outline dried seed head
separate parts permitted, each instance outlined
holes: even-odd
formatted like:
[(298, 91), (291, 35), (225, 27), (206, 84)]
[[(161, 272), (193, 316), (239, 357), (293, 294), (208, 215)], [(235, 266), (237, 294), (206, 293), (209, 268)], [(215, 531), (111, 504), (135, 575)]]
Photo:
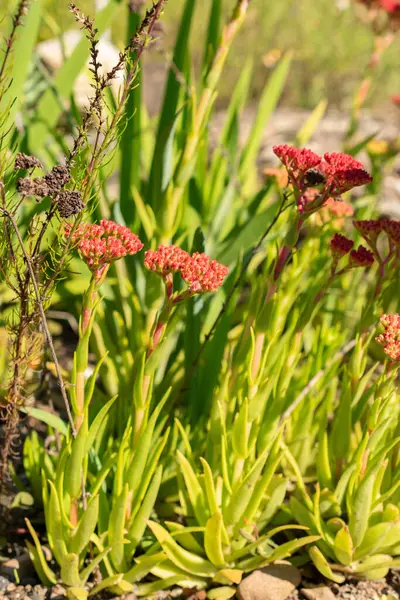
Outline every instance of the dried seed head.
[(26, 170), (35, 168), (39, 168), (44, 169), (41, 163), (36, 157), (27, 155), (23, 153), (18, 153), (15, 160), (14, 169), (15, 170), (25, 169)]
[(20, 178), (17, 183), (17, 190), (20, 195), (25, 196), (33, 196), (39, 198), (45, 197), (49, 195), (49, 188), (44, 178), (36, 178), (32, 180), (27, 177), (25, 178)]
[(56, 165), (44, 178), (49, 190), (49, 194), (48, 195), (52, 196), (59, 193), (64, 186), (69, 182), (71, 178), (69, 170), (65, 166), (61, 165)]
[(61, 218), (68, 218), (72, 216), (81, 212), (85, 207), (82, 198), (81, 192), (77, 191), (73, 191), (67, 190), (59, 194), (57, 198), (57, 207), (59, 214)]

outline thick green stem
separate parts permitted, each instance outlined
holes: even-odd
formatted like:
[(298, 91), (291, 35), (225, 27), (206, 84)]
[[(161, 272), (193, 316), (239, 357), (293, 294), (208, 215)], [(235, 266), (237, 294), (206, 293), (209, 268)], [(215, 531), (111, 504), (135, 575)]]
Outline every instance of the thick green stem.
[(72, 384), (74, 387), (74, 394), (75, 402), (73, 402), (73, 406), (75, 414), (75, 424), (77, 431), (81, 426), (84, 418), (85, 402), (85, 373), (88, 367), (89, 361), (89, 342), (92, 330), (94, 313), (96, 309), (99, 288), (106, 274), (108, 267), (102, 271), (101, 277), (93, 275), (90, 284), (83, 297), (83, 302), (79, 330), (79, 341), (75, 353), (75, 369), (72, 380)]

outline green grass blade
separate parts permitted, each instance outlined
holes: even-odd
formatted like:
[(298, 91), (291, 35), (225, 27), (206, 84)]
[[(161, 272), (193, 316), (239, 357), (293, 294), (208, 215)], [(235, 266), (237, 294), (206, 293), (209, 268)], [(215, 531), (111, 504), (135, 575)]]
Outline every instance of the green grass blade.
[(254, 166), (261, 144), (266, 124), (274, 111), (280, 98), (287, 79), (292, 58), (291, 54), (289, 53), (283, 57), (273, 72), (265, 88), (261, 98), (257, 115), (247, 143), (242, 156), (240, 172), (241, 180), (246, 179), (249, 172)]
[(317, 128), (326, 111), (328, 104), (327, 100), (323, 99), (319, 103), (316, 107), (312, 112), (310, 116), (305, 123), (297, 133), (296, 138), (296, 145), (300, 147), (304, 146), (310, 139)]
[(174, 69), (171, 68), (168, 79), (156, 137), (155, 147), (150, 176), (149, 195), (148, 193), (149, 201), (155, 212), (160, 201), (162, 180), (163, 180), (163, 168), (164, 150), (172, 128), (175, 121), (179, 98), (181, 90), (181, 85), (176, 76), (176, 70), (183, 72), (188, 51), (189, 38), (194, 11), (196, 4), (196, 0), (187, 0), (183, 12), (174, 53), (173, 58)]
[[(142, 125), (141, 120), (142, 94), (142, 72), (139, 70), (136, 76), (135, 83), (129, 94), (125, 108), (125, 128), (121, 137), (120, 147), (121, 153), (120, 184), (120, 209), (125, 221), (126, 225), (132, 226), (135, 218), (135, 204), (132, 195), (132, 186), (139, 190), (140, 180), (141, 152), (141, 143), (140, 134)], [(134, 35), (140, 23), (140, 14), (128, 8), (129, 12), (127, 35), (127, 44)]]
[(222, 0), (213, 0), (211, 7), (205, 48), (203, 62), (204, 74), (206, 72), (214, 57), (218, 45), (220, 34), (221, 17), (222, 9)]

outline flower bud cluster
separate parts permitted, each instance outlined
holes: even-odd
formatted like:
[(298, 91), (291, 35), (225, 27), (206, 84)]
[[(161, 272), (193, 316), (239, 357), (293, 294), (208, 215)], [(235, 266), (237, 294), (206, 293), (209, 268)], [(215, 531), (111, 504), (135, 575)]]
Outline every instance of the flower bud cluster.
[(212, 259), (204, 253), (195, 252), (192, 256), (187, 252), (175, 246), (165, 246), (161, 245), (157, 250), (150, 250), (145, 253), (145, 259), (144, 263), (146, 268), (160, 275), (165, 278), (172, 273), (180, 273), (181, 277), (187, 284), (191, 293), (213, 292), (217, 290), (222, 284), (229, 271), (227, 267)]
[(392, 314), (384, 314), (380, 316), (380, 321), (385, 330), (384, 333), (380, 334), (376, 339), (377, 342), (382, 345), (385, 353), (392, 361), (400, 362), (400, 315), (396, 313)]
[(363, 246), (361, 244), (357, 249), (353, 249), (354, 245), (354, 242), (343, 235), (336, 233), (330, 243), (333, 259), (332, 272), (334, 275), (338, 263), (344, 256), (349, 255), (349, 261), (347, 266), (340, 272), (343, 272), (358, 267), (371, 267), (374, 262), (374, 256), (372, 252)]
[(98, 275), (105, 266), (122, 257), (129, 255), (134, 255), (142, 249), (143, 245), (139, 238), (127, 227), (118, 224), (112, 221), (101, 220), (99, 225), (93, 224), (81, 224), (73, 233), (70, 224), (66, 228), (65, 233), (67, 237), (71, 237), (72, 241), (76, 243), (81, 256), (93, 273)]

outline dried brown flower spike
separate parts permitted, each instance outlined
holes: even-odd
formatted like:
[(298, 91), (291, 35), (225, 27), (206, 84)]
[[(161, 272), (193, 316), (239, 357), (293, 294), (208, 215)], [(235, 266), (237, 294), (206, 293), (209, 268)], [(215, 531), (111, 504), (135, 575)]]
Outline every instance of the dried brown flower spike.
[(17, 183), (17, 189), (18, 193), (22, 196), (33, 196), (39, 198), (45, 197), (49, 195), (49, 188), (47, 184), (43, 178), (30, 179), (28, 176), (24, 178), (20, 178)]
[(18, 170), (23, 169), (27, 170), (37, 168), (44, 169), (41, 163), (36, 157), (27, 155), (23, 153), (18, 153), (16, 157), (14, 166), (14, 170)]
[(73, 191), (67, 190), (59, 194), (56, 201), (59, 214), (61, 218), (68, 218), (72, 216), (81, 212), (85, 207), (82, 198), (81, 192), (77, 191)]
[(65, 166), (61, 165), (55, 165), (49, 173), (43, 178), (48, 187), (49, 191), (48, 195), (52, 196), (59, 193), (64, 186), (69, 182), (71, 178), (69, 170)]

